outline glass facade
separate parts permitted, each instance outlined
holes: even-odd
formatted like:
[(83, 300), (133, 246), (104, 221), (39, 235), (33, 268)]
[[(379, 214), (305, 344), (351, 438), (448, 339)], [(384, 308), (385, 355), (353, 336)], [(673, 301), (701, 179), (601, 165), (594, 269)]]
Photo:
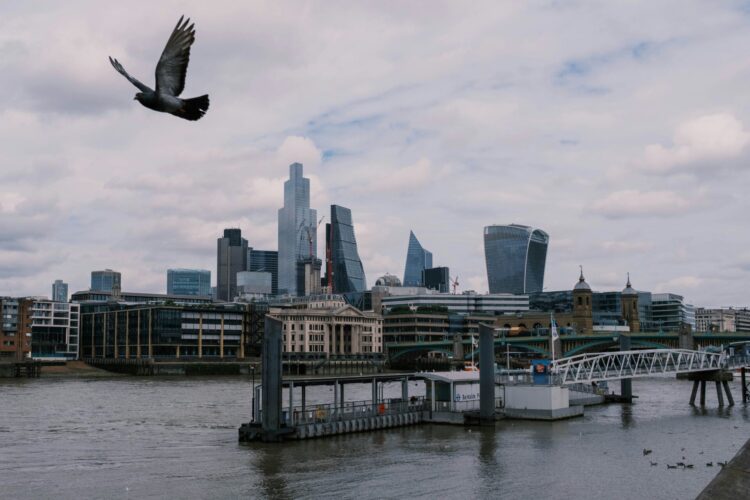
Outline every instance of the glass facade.
[(242, 238), (240, 229), (236, 228), (224, 229), (224, 237), (217, 239), (217, 299), (224, 301), (233, 301), (237, 294), (237, 273), (247, 270), (247, 263), (248, 243), (246, 239)]
[(211, 273), (209, 270), (189, 269), (169, 269), (167, 272), (167, 294), (172, 295), (186, 295), (205, 296), (207, 297), (211, 295)]
[(653, 323), (655, 327), (662, 331), (677, 331), (685, 325), (689, 325), (692, 330), (695, 330), (696, 326), (694, 305), (685, 303), (684, 298), (680, 295), (668, 293), (652, 294), (652, 302), (651, 306)]
[(434, 268), (429, 268), (424, 270), (422, 280), (424, 286), (429, 289), (436, 290), (443, 293), (449, 293), (450, 282), (449, 267), (436, 267)]
[(91, 283), (90, 290), (97, 291), (112, 292), (115, 286), (121, 290), (121, 273), (109, 269), (99, 271), (91, 271)]
[(271, 294), (276, 295), (278, 292), (278, 251), (260, 250), (249, 248), (248, 251), (248, 271), (271, 273), (272, 279), (272, 289)]
[(303, 165), (299, 163), (292, 163), (289, 168), (291, 178), (284, 183), (284, 205), (278, 212), (278, 294), (298, 295), (298, 289), (297, 262), (302, 259), (307, 259), (317, 257), (317, 214), (315, 210), (310, 209), (310, 184), (309, 179), (303, 177)]
[(410, 233), (404, 275), (403, 286), (423, 286), (422, 274), (425, 269), (432, 268), (432, 254), (429, 250), (424, 249), (412, 231)]
[(546, 232), (526, 226), (513, 224), (487, 226), (484, 230), (484, 239), (485, 255), (489, 287), (490, 293), (508, 293), (519, 294), (539, 292), (543, 289), (544, 274), (549, 237)]
[(331, 205), (331, 222), (329, 230), (329, 237), (331, 249), (333, 293), (346, 293), (363, 291), (367, 289), (365, 273), (359, 255), (353, 225), (351, 210), (342, 206)]
[(63, 282), (62, 280), (55, 280), (52, 286), (52, 300), (58, 302), (68, 302), (68, 284)]

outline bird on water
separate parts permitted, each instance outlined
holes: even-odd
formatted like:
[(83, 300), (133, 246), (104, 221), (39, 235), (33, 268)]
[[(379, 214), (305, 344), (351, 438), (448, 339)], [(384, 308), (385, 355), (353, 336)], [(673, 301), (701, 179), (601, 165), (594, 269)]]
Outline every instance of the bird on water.
[(157, 111), (169, 113), (184, 119), (194, 121), (199, 119), (207, 112), (209, 105), (209, 95), (205, 95), (188, 99), (183, 99), (178, 97), (184, 89), (187, 68), (189, 61), (190, 49), (195, 39), (194, 23), (189, 25), (190, 19), (183, 20), (184, 16), (181, 17), (169, 38), (155, 69), (155, 90), (153, 90), (129, 74), (123, 67), (117, 59), (109, 58), (110, 62), (115, 69), (140, 90), (134, 98), (147, 108)]

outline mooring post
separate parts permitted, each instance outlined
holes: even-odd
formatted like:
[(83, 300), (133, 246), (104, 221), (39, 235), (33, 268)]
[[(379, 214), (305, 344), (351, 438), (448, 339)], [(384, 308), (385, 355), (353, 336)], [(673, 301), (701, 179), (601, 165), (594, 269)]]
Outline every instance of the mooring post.
[(700, 404), (703, 408), (705, 406), (706, 396), (706, 383), (705, 379), (700, 381), (701, 386), (700, 391)]
[(494, 421), (495, 407), (495, 382), (494, 363), (495, 359), (494, 352), (494, 328), (481, 323), (479, 327), (480, 389), (480, 420), (485, 422), (490, 421)]
[(697, 392), (699, 386), (699, 382), (700, 381), (696, 380), (694, 381), (690, 400), (690, 405), (694, 405)]
[(341, 383), (340, 386), (340, 396), (339, 400), (340, 402), (340, 406), (343, 408), (345, 404), (345, 384)]
[(717, 380), (715, 383), (718, 401), (719, 401), (719, 406), (722, 407), (724, 406), (724, 400), (722, 392), (721, 383)]
[[(621, 379), (621, 397), (629, 402), (632, 402), (632, 379)], [(631, 348), (631, 339), (629, 336), (620, 334), (619, 339), (620, 351), (629, 351)]]
[(734, 401), (727, 381), (723, 379), (722, 384), (727, 397), (728, 405), (730, 406), (734, 406)]
[(402, 385), (401, 390), (402, 393), (401, 398), (403, 402), (408, 402), (408, 377), (404, 377), (402, 381)]
[(377, 409), (377, 379), (373, 377), (372, 382), (372, 413), (376, 415)]

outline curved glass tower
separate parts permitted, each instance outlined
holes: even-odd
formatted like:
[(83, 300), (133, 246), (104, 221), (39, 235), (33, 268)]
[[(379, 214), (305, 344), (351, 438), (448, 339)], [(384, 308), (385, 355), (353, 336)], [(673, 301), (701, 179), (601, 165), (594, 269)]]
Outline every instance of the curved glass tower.
[(367, 289), (364, 269), (358, 251), (353, 225), (351, 209), (336, 205), (331, 205), (331, 219), (329, 239), (331, 248), (333, 292), (340, 293), (361, 292)]
[(422, 286), (422, 272), (426, 269), (432, 268), (432, 253), (422, 247), (420, 243), (413, 232), (411, 230), (409, 240), (404, 275), (403, 286)]
[(549, 241), (549, 237), (547, 233), (539, 229), (516, 224), (509, 225), (492, 225), (484, 228), (484, 242), (488, 281), (490, 293), (503, 293), (524, 294), (542, 291), (547, 249)]

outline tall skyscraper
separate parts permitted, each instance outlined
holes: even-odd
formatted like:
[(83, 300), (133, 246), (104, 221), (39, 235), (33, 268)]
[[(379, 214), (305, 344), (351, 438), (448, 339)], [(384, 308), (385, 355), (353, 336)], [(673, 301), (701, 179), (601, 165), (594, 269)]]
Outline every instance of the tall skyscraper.
[(217, 299), (228, 302), (233, 300), (237, 295), (237, 273), (247, 270), (248, 241), (242, 237), (240, 228), (224, 229), (224, 236), (217, 239)]
[(425, 269), (432, 268), (432, 253), (423, 248), (413, 232), (411, 230), (409, 240), (404, 275), (403, 286), (422, 286), (422, 273)]
[(58, 279), (52, 285), (52, 300), (56, 302), (68, 302), (68, 284)]
[(267, 272), (271, 274), (272, 278), (272, 290), (270, 293), (274, 295), (278, 294), (278, 251), (264, 250), (257, 250), (253, 248), (248, 248), (248, 271), (259, 272)]
[(180, 295), (211, 296), (211, 274), (210, 270), (191, 269), (167, 269), (167, 294), (172, 295)]
[(317, 257), (317, 214), (315, 210), (310, 209), (310, 184), (309, 179), (303, 177), (303, 165), (299, 163), (292, 163), (289, 168), (291, 178), (284, 183), (284, 205), (278, 212), (278, 293), (283, 294), (298, 295), (298, 261)]
[(542, 291), (549, 238), (547, 233), (539, 229), (517, 224), (485, 226), (484, 231), (484, 245), (489, 289), (490, 293), (503, 293), (524, 294)]
[(121, 289), (121, 273), (108, 269), (91, 272), (91, 284), (90, 289), (93, 291), (99, 291), (112, 292), (116, 289), (119, 293)]
[(332, 286), (332, 292), (341, 294), (367, 290), (366, 279), (362, 263), (359, 256), (353, 225), (351, 209), (336, 205), (331, 205), (331, 223), (326, 225), (326, 283)]

